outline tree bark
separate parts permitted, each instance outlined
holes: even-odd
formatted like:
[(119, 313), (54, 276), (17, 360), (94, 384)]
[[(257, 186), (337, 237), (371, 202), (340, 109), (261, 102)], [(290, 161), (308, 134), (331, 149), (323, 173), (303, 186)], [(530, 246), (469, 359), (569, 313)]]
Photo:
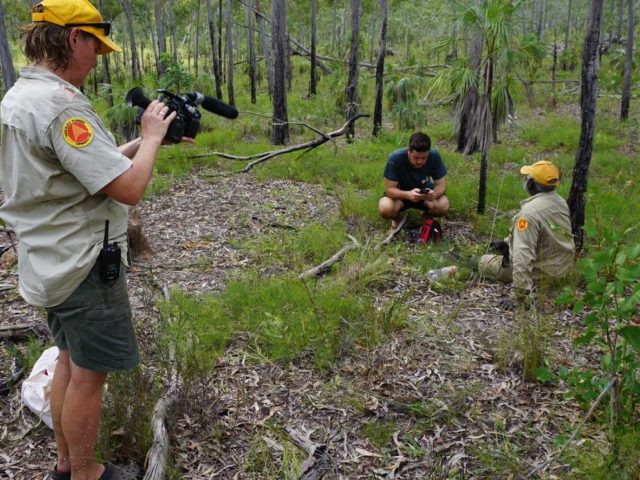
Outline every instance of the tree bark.
[(212, 55), (213, 71), (215, 83), (216, 96), (218, 99), (222, 99), (221, 81), (221, 72), (219, 51), (217, 47), (215, 25), (212, 5), (210, 0), (205, 0), (207, 8), (208, 22), (210, 40), (212, 51)]
[[(471, 155), (479, 150), (479, 145), (473, 134), (473, 130), (470, 128), (471, 118), (478, 102), (478, 88), (474, 86), (465, 91), (459, 115), (457, 151), (463, 152), (467, 155)], [(479, 29), (475, 29), (472, 33), (471, 43), (469, 49), (470, 67), (476, 74), (479, 78), (482, 59), (483, 40), (483, 34)]]
[(381, 27), (377, 60), (375, 78), (375, 100), (373, 122), (373, 135), (377, 137), (382, 127), (383, 94), (384, 90), (384, 67), (386, 51), (386, 40), (388, 13), (388, 9), (387, 0), (378, 0), (379, 9), (380, 11)]
[(12, 61), (11, 53), (8, 41), (5, 27), (2, 3), (0, 0), (0, 66), (3, 80), (4, 92), (6, 92), (12, 87), (16, 80), (15, 70)]
[(127, 24), (127, 28), (129, 32), (129, 39), (131, 55), (131, 68), (132, 78), (137, 81), (140, 77), (140, 63), (137, 50), (135, 38), (134, 24), (133, 19), (132, 4), (131, 0), (121, 0), (121, 4), (125, 12)]
[(623, 15), (624, 5), (624, 0), (619, 0), (618, 10), (617, 29), (616, 39), (621, 42), (622, 34)]
[(581, 106), (581, 130), (579, 144), (573, 171), (573, 179), (568, 201), (571, 214), (572, 227), (577, 251), (581, 251), (584, 240), (584, 234), (583, 230), (585, 215), (585, 206), (586, 202), (585, 195), (588, 185), (589, 166), (591, 160), (595, 127), (596, 105), (598, 86), (598, 73), (599, 69), (598, 54), (603, 4), (603, 0), (591, 0), (587, 29), (583, 50), (582, 61)]
[(196, 13), (196, 18), (194, 30), (194, 66), (196, 80), (198, 78), (199, 66), (199, 52), (200, 30), (200, 12), (201, 0), (197, 0)]
[(157, 35), (158, 57), (157, 67), (158, 75), (161, 78), (166, 72), (166, 66), (160, 58), (162, 54), (166, 52), (166, 39), (164, 30), (163, 13), (163, 6), (164, 0), (153, 0)]
[(310, 59), (310, 73), (309, 96), (317, 94), (317, 81), (316, 58), (317, 29), (317, 0), (311, 0), (311, 36)]
[(273, 87), (274, 91), (273, 96), (273, 125), (271, 138), (273, 145), (283, 145), (289, 142), (289, 135), (287, 105), (286, 76), (287, 52), (287, 41), (286, 0), (272, 0), (271, 9), (272, 42), (273, 56), (273, 77), (274, 83)]
[(234, 60), (233, 51), (233, 33), (231, 17), (232, 15), (232, 0), (227, 0), (225, 12), (225, 36), (226, 40), (225, 44), (225, 48), (227, 56), (227, 77), (228, 99), (228, 104), (235, 107), (235, 99), (233, 79), (234, 71), (233, 58)]
[(562, 69), (565, 70), (567, 69), (567, 53), (568, 45), (569, 33), (571, 29), (572, 21), (572, 0), (568, 0), (567, 15), (567, 22), (565, 32), (564, 45), (563, 50), (563, 54)]
[[(348, 80), (346, 90), (346, 120), (348, 121), (355, 116), (358, 110), (358, 78), (359, 70), (358, 66), (359, 38), (360, 0), (351, 0), (352, 13), (351, 24), (351, 42), (349, 58), (349, 69)], [(347, 139), (353, 139), (355, 132), (354, 123), (350, 123), (347, 133)]]
[(273, 76), (272, 41), (267, 36), (265, 30), (265, 19), (260, 11), (259, 0), (255, 0), (254, 9), (259, 34), (262, 53), (265, 59), (265, 65), (267, 76), (268, 90), (270, 98), (273, 98), (273, 83), (274, 85)]
[(256, 60), (256, 56), (254, 38), (254, 22), (253, 20), (254, 16), (251, 7), (247, 5), (245, 6), (247, 29), (247, 44), (249, 59), (249, 66), (248, 71), (250, 86), (251, 103), (256, 104), (256, 85), (257, 81), (256, 76), (257, 67)]
[(621, 120), (628, 120), (629, 111), (631, 84), (631, 80), (633, 56), (634, 23), (633, 6), (633, 0), (627, 0), (627, 8), (628, 12), (627, 25), (627, 32), (626, 51), (623, 75), (623, 83), (621, 107)]

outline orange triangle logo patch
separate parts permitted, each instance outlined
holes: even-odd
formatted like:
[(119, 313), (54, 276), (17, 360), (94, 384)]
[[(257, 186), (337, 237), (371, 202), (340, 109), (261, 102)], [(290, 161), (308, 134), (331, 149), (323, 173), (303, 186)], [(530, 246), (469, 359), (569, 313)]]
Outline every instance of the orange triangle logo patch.
[(528, 227), (528, 221), (523, 217), (522, 217), (518, 220), (517, 225), (518, 230), (523, 231), (527, 229)]
[(93, 138), (93, 130), (88, 121), (78, 117), (74, 117), (67, 120), (64, 124), (62, 130), (63, 137), (68, 144), (76, 148), (81, 148), (90, 144)]

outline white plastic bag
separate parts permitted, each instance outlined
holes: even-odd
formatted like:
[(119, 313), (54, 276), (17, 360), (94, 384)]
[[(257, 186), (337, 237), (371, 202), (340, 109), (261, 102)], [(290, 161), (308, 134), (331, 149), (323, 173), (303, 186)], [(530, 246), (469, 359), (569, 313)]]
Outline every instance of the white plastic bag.
[(50, 402), (50, 394), (53, 377), (59, 354), (58, 348), (54, 346), (44, 351), (40, 357), (36, 362), (29, 377), (22, 384), (22, 402), (41, 419), (50, 428), (52, 428), (52, 424)]

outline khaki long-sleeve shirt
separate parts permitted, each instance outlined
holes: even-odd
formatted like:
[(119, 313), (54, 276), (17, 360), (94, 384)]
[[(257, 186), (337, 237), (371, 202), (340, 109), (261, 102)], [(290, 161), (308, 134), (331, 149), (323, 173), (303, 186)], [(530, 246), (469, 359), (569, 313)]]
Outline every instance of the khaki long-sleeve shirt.
[(539, 193), (521, 202), (521, 209), (513, 218), (510, 235), (506, 240), (510, 247), (513, 282), (515, 288), (528, 291), (532, 289), (534, 280), (546, 277), (558, 279), (567, 275), (574, 265), (575, 249), (571, 226), (569, 210), (566, 201), (555, 191)]

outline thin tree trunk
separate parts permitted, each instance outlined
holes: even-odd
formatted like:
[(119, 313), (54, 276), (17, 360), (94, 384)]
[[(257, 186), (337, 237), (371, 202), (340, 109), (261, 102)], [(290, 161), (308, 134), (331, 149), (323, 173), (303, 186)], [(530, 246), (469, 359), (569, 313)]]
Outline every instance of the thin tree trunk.
[(557, 53), (558, 49), (556, 41), (556, 32), (554, 28), (554, 37), (552, 57), (553, 61), (552, 64), (552, 93), (551, 104), (554, 109), (556, 108), (556, 86), (555, 82), (557, 75)]
[(154, 8), (154, 12), (157, 34), (158, 56), (157, 69), (159, 77), (163, 77), (166, 72), (166, 67), (161, 58), (162, 54), (166, 52), (166, 40), (164, 28), (163, 13), (163, 6), (164, 0), (153, 0)]
[(377, 30), (377, 16), (373, 12), (371, 16), (370, 27), (370, 34), (369, 57), (369, 63), (373, 63), (375, 39), (376, 34)]
[(616, 39), (620, 42), (621, 42), (622, 34), (623, 14), (624, 6), (624, 0), (619, 0), (618, 9), (617, 30)]
[(310, 58), (310, 72), (309, 95), (315, 95), (317, 92), (317, 80), (316, 57), (317, 29), (317, 0), (311, 0), (311, 35)]
[(378, 0), (381, 22), (381, 27), (375, 77), (375, 101), (373, 123), (373, 135), (377, 137), (382, 127), (383, 94), (384, 90), (384, 68), (386, 49), (386, 40), (388, 12), (387, 0)]
[(178, 63), (178, 49), (177, 32), (177, 28), (175, 12), (175, 5), (174, 0), (168, 0), (169, 4), (169, 28), (171, 33), (172, 47), (172, 54), (174, 62)]
[(611, 46), (613, 39), (613, 35), (614, 23), (613, 19), (614, 11), (615, 0), (609, 0), (610, 9), (609, 12), (608, 18), (609, 26), (608, 39), (608, 43), (609, 47)]
[(199, 52), (200, 30), (200, 12), (201, 0), (197, 0), (196, 15), (196, 19), (194, 31), (194, 66), (196, 80), (198, 78), (199, 66)]
[(228, 104), (235, 107), (235, 100), (233, 80), (234, 71), (233, 58), (233, 33), (231, 17), (232, 15), (232, 0), (227, 0), (226, 4), (225, 15), (226, 55), (227, 53), (227, 77), (228, 99)]
[(131, 66), (132, 78), (137, 81), (140, 77), (140, 64), (137, 51), (135, 37), (134, 24), (133, 19), (132, 4), (131, 0), (121, 0), (121, 4), (124, 8), (127, 24), (127, 28), (129, 32), (129, 39), (131, 54)]
[(11, 53), (8, 41), (5, 27), (2, 3), (0, 0), (0, 65), (2, 73), (4, 92), (6, 92), (12, 87), (16, 80), (15, 70), (12, 61)]
[(260, 43), (263, 55), (265, 59), (265, 65), (267, 76), (268, 89), (270, 98), (273, 98), (274, 82), (273, 62), (272, 55), (272, 39), (268, 39), (265, 30), (265, 20), (260, 12), (259, 0), (255, 0), (255, 4), (254, 9), (256, 13), (256, 22), (257, 22), (260, 39)]
[(289, 142), (289, 137), (287, 103), (286, 80), (287, 31), (286, 14), (287, 7), (286, 0), (272, 0), (271, 9), (272, 42), (273, 54), (273, 78), (274, 82), (273, 87), (274, 91), (273, 96), (273, 118), (272, 141), (273, 145), (283, 145)]
[[(346, 120), (348, 121), (354, 117), (358, 110), (358, 78), (359, 70), (358, 66), (359, 30), (360, 6), (360, 0), (351, 0), (352, 11), (351, 28), (351, 42), (349, 58), (349, 71), (346, 92)], [(353, 121), (348, 128), (347, 139), (353, 139), (355, 132)]]
[[(479, 144), (477, 141), (472, 128), (470, 128), (471, 118), (479, 100), (477, 87), (473, 86), (466, 91), (462, 100), (462, 104), (459, 115), (457, 151), (463, 152), (467, 155), (471, 155), (479, 150)], [(483, 39), (483, 35), (481, 31), (476, 28), (472, 33), (469, 55), (470, 61), (470, 67), (479, 78), (482, 59)]]
[(582, 249), (584, 238), (583, 228), (584, 224), (586, 200), (585, 195), (588, 185), (589, 166), (591, 161), (595, 128), (596, 108), (598, 85), (598, 74), (599, 68), (598, 55), (601, 23), (603, 6), (603, 0), (591, 0), (588, 22), (582, 58), (581, 95), (581, 113), (582, 117), (580, 139), (573, 171), (573, 179), (568, 201), (571, 214), (572, 226), (577, 251)]
[(563, 54), (562, 69), (565, 70), (567, 69), (567, 61), (566, 61), (568, 54), (567, 52), (568, 46), (569, 33), (571, 29), (572, 21), (572, 0), (568, 0), (567, 17), (567, 22), (565, 32), (564, 45), (563, 50)]
[(226, 53), (223, 49), (222, 38), (222, 33), (223, 27), (222, 29), (223, 19), (223, 9), (222, 4), (223, 0), (218, 0), (218, 50), (220, 57), (220, 70), (221, 78), (224, 83), (224, 74), (222, 66), (226, 57)]
[[(151, 36), (151, 42), (154, 60), (157, 65), (158, 59), (158, 45), (156, 39), (156, 35), (155, 30), (152, 26), (151, 19), (151, 15), (145, 15), (146, 26)], [(152, 9), (149, 0), (145, 0), (145, 7), (149, 13)]]
[(211, 0), (205, 0), (207, 9), (209, 33), (212, 52), (213, 73), (215, 82), (216, 98), (218, 99), (222, 99), (221, 81), (221, 70), (219, 52), (217, 47), (215, 25)]
[(250, 5), (245, 5), (246, 12), (247, 34), (247, 42), (249, 58), (249, 65), (248, 72), (250, 83), (251, 104), (256, 104), (256, 73), (257, 69), (254, 36), (254, 16), (253, 11)]
[(337, 2), (333, 1), (333, 11), (332, 32), (331, 52), (336, 52), (337, 30), (338, 30), (337, 23)]
[(634, 21), (633, 8), (633, 0), (627, 0), (627, 16), (627, 32), (626, 51), (623, 75), (623, 83), (621, 107), (621, 120), (628, 120), (629, 111), (631, 84), (631, 80), (633, 56)]

